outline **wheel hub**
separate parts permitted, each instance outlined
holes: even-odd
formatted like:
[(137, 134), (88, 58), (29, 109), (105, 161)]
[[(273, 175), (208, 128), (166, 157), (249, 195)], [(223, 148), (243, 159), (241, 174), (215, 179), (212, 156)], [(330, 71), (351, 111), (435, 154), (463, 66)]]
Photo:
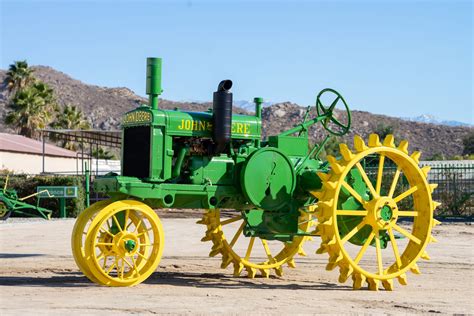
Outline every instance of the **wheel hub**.
[(114, 236), (114, 243), (113, 247), (115, 252), (118, 254), (122, 256), (133, 256), (138, 250), (139, 239), (138, 238), (135, 234), (124, 231), (125, 232), (121, 232)]
[(398, 216), (397, 217), (398, 209), (397, 205), (393, 199), (388, 197), (380, 197), (368, 202), (366, 208), (368, 211), (367, 221), (369, 225), (380, 230), (381, 229), (386, 229), (390, 226), (396, 223)]

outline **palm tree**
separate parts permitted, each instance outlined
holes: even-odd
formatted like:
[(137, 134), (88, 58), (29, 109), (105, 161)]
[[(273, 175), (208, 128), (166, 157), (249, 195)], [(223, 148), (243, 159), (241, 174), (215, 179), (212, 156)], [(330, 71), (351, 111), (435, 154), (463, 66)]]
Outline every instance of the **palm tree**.
[[(54, 128), (59, 129), (80, 130), (89, 129), (90, 125), (88, 121), (84, 118), (83, 112), (79, 110), (76, 106), (66, 105), (63, 109), (58, 115), (55, 121), (50, 125)], [(58, 141), (62, 147), (68, 149), (77, 151), (78, 147), (75, 143), (64, 140)]]
[(53, 128), (64, 129), (89, 129), (90, 127), (89, 123), (84, 117), (83, 112), (73, 105), (66, 105), (53, 123), (51, 124)]
[(11, 111), (6, 114), (5, 123), (18, 129), (19, 134), (32, 138), (39, 138), (39, 130), (46, 128), (51, 121), (56, 110), (56, 104), (54, 98), (53, 90), (46, 84), (41, 82), (37, 82), (16, 92), (9, 104)]
[(111, 159), (115, 159), (115, 155), (111, 152), (107, 150), (106, 151), (103, 147), (99, 147), (98, 150), (93, 150), (92, 156), (95, 158), (100, 159), (110, 160)]
[(16, 61), (10, 65), (5, 77), (4, 82), (10, 94), (14, 95), (17, 92), (24, 88), (35, 80), (32, 74), (33, 74), (34, 70), (28, 66), (28, 64), (26, 60), (22, 61)]

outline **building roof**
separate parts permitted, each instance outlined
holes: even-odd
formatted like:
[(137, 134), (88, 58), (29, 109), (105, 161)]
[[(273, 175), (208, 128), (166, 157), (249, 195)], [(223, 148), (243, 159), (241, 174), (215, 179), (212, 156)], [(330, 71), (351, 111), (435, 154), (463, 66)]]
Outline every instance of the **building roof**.
[[(11, 134), (5, 133), (0, 133), (0, 152), (3, 151), (14, 152), (28, 154), (42, 155), (43, 151), (43, 142), (28, 138), (24, 136), (20, 135)], [(45, 155), (50, 156), (63, 157), (67, 157), (76, 158), (78, 153), (51, 144), (45, 143)]]

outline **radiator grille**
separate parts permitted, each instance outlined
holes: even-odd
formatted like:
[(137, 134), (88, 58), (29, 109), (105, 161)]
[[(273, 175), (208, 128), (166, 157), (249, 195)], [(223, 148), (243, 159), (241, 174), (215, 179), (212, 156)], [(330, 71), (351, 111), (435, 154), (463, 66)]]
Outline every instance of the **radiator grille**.
[(138, 126), (136, 127), (124, 128), (123, 155), (123, 175), (141, 178), (146, 178), (150, 176), (150, 149), (151, 145), (150, 140), (150, 126)]

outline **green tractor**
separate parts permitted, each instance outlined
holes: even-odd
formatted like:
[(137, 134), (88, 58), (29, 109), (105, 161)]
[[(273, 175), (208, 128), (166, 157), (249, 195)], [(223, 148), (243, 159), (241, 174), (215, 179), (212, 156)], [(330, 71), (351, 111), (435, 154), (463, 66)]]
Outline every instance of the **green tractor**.
[[(108, 194), (111, 198), (94, 204), (79, 215), (72, 234), (72, 247), (75, 260), (82, 272), (93, 282), (110, 286), (132, 286), (144, 281), (156, 270), (162, 254), (164, 239), (161, 221), (153, 209), (204, 209), (203, 217), (198, 223), (207, 226), (203, 241), (212, 242), (211, 256), (222, 256), (222, 268), (233, 267), (234, 277), (245, 273), (251, 279), (258, 274), (267, 278), (272, 272), (281, 277), (285, 265), (295, 268), (295, 255), (305, 255), (302, 244), (316, 236), (321, 237), (321, 245), (317, 252), (329, 254), (328, 271), (339, 267), (341, 283), (351, 277), (355, 290), (367, 283), (370, 290), (377, 290), (380, 282), (386, 290), (392, 290), (394, 278), (406, 285), (406, 271), (419, 272), (416, 261), (420, 258), (429, 259), (424, 249), (432, 241), (431, 230), (437, 222), (432, 215), (437, 203), (432, 201), (431, 194), (436, 186), (427, 182), (428, 167), (418, 168), (419, 152), (408, 153), (408, 142), (402, 140), (397, 147), (391, 134), (381, 141), (376, 134), (370, 135), (367, 145), (360, 136), (355, 136), (353, 149), (340, 143), (340, 157), (327, 156), (327, 162), (319, 158), (330, 135), (344, 135), (349, 131), (351, 123), (350, 111), (344, 98), (333, 89), (324, 89), (317, 96), (315, 117), (311, 118), (309, 109), (300, 124), (284, 132), (262, 140), (262, 98), (255, 98), (255, 115), (237, 115), (232, 113), (232, 80), (222, 80), (213, 95), (213, 108), (206, 112), (169, 111), (158, 108), (158, 97), (161, 93), (161, 58), (148, 58), (147, 63), (147, 91), (149, 103), (125, 114), (122, 123), (122, 174), (109, 174), (94, 180), (94, 191)], [(308, 129), (320, 122), (329, 134), (322, 143), (310, 147)], [(373, 174), (364, 169), (367, 156), (378, 166)], [(393, 175), (384, 176), (388, 165), (395, 170)], [(402, 218), (407, 219), (412, 228), (399, 224)], [(403, 178), (408, 185), (400, 189), (399, 178)], [(338, 105), (342, 106), (342, 111), (335, 110)]]

